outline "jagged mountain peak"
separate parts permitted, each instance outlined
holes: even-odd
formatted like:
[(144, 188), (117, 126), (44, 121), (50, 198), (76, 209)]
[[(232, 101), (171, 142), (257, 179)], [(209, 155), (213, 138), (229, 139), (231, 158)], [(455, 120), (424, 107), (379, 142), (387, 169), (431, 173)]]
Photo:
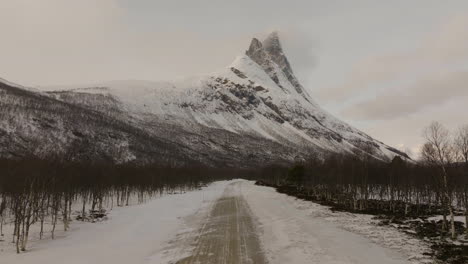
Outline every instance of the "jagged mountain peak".
[(268, 35), (262, 43), (262, 44), (267, 51), (271, 54), (276, 53), (283, 53), (278, 31), (273, 31)]
[(273, 69), (269, 69), (267, 68), (272, 68), (272, 64), (271, 66), (272, 61), (269, 55), (268, 55), (263, 47), (263, 44), (257, 38), (253, 38), (250, 44), (249, 48), (246, 52), (246, 55), (259, 65), (266, 71), (270, 71)]
[(251, 42), (249, 49), (247, 52), (248, 55), (257, 52), (262, 49), (267, 54), (273, 59), (273, 58), (277, 56), (282, 55), (284, 56), (281, 43), (279, 38), (279, 34), (278, 31), (274, 31), (268, 35), (263, 41), (261, 41), (254, 37)]
[(246, 52), (246, 54), (250, 56), (250, 55), (255, 53), (261, 50), (262, 50), (263, 46), (261, 42), (256, 38), (253, 38), (249, 47), (249, 48)]
[(278, 68), (292, 86), (293, 86), (297, 93), (302, 95), (308, 101), (310, 101), (308, 94), (295, 76), (291, 66), (285, 54), (284, 54), (280, 40), (278, 31), (274, 31), (268, 35), (262, 43), (257, 38), (253, 38), (249, 47), (246, 53), (252, 60), (262, 67), (265, 72), (281, 87), (279, 80), (278, 72), (275, 70)]
[(297, 92), (301, 94), (305, 93), (304, 89), (297, 79), (294, 74), (291, 66), (285, 54), (284, 54), (280, 40), (278, 31), (274, 31), (269, 34), (262, 44), (267, 53), (269, 54), (272, 59), (281, 69), (291, 83), (295, 88)]

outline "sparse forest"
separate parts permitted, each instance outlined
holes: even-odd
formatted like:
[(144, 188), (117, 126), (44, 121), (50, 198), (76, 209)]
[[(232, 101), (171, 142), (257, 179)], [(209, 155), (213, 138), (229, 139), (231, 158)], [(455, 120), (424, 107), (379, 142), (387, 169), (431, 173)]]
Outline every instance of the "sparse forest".
[[(32, 159), (13, 160), (0, 159), (0, 231), (3, 235), (3, 227), (6, 223), (14, 225), (14, 230), (11, 238), (16, 247), (17, 252), (26, 251), (32, 225), (40, 225), (40, 239), (47, 235), (53, 238), (58, 227), (68, 231), (71, 220), (92, 221), (105, 215), (105, 208), (129, 205), (131, 199), (136, 203), (143, 203), (148, 199), (174, 192), (183, 192), (199, 188), (213, 181), (231, 179), (246, 175), (245, 171), (229, 169), (219, 169), (196, 166), (181, 168), (175, 168), (152, 165), (141, 166), (131, 165), (116, 165), (104, 163), (67, 163), (59, 161)], [(45, 225), (46, 221), (50, 228), (46, 230)]]
[(453, 164), (445, 169), (449, 175), (446, 188), (439, 168), (431, 164), (422, 164), (405, 161), (398, 157), (389, 163), (363, 160), (356, 156), (332, 155), (327, 160), (314, 159), (290, 168), (277, 168), (273, 167), (265, 168), (260, 177), (265, 184), (280, 186), (285, 190), (291, 187), (296, 192), (300, 192), (302, 196), (309, 197), (314, 200), (329, 203), (333, 203), (336, 207), (357, 212), (376, 212), (394, 215), (410, 216), (439, 213), (447, 216), (451, 210), (447, 204), (447, 199), (452, 202), (452, 208), (466, 212), (468, 205), (465, 198), (468, 193), (466, 186), (468, 186), (468, 168), (466, 164)]

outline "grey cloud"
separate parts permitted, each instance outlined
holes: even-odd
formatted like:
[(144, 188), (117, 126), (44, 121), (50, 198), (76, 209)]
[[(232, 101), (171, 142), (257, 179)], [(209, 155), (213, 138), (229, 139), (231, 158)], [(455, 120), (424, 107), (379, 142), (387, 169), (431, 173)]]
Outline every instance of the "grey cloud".
[[(4, 11), (0, 17), (0, 30), (2, 37), (0, 44), (0, 75), (17, 82), (28, 84), (74, 83), (126, 78), (158, 80), (209, 72), (230, 63), (233, 58), (247, 48), (250, 38), (267, 29), (279, 29), (285, 33), (283, 42), (291, 63), (299, 78), (307, 81), (318, 61), (314, 54), (320, 54), (315, 42), (336, 43), (334, 36), (350, 33), (355, 28), (342, 24), (353, 18), (360, 21), (358, 25), (367, 25), (376, 13), (391, 17), (391, 12), (401, 12), (396, 3), (376, 3), (370, 0), (359, 1), (362, 8), (353, 8), (357, 4), (346, 1), (287, 1), (273, 0), (251, 1), (243, 0), (232, 2), (209, 0), (194, 1), (110, 0), (43, 0), (39, 1), (21, 0), (1, 0), (0, 10)], [(424, 0), (426, 7), (432, 10), (439, 6), (438, 1)], [(399, 5), (408, 6), (408, 10), (414, 10), (419, 4), (400, 1)], [(348, 43), (339, 43), (345, 49)]]
[(421, 71), (426, 72), (439, 71), (441, 68), (463, 62), (468, 58), (468, 14), (464, 14), (453, 17), (434, 30), (428, 37), (421, 39), (420, 44), (416, 49), (376, 56), (368, 57), (356, 63), (343, 83), (333, 87), (327, 87), (318, 91), (323, 99), (329, 101), (338, 101), (347, 99), (355, 96), (356, 94), (370, 90), (378, 90), (387, 83), (401, 79), (414, 77), (419, 75)]
[(449, 102), (437, 108), (429, 108), (424, 111), (415, 113), (411, 115), (398, 117), (394, 119), (377, 121), (371, 122), (367, 125), (361, 125), (360, 127), (365, 129), (371, 135), (378, 135), (379, 139), (392, 146), (402, 146), (410, 148), (415, 156), (413, 157), (417, 158), (419, 152), (419, 148), (425, 142), (422, 133), (424, 128), (429, 125), (432, 121), (438, 121), (452, 131), (454, 131), (461, 125), (468, 124), (468, 117), (466, 113), (467, 100), (458, 100)]
[[(0, 44), (0, 76), (25, 85), (42, 85), (87, 83), (118, 79), (137, 79), (160, 80), (177, 78), (183, 76), (204, 74), (226, 66), (247, 49), (251, 38), (271, 27), (283, 30), (287, 52), (294, 58), (290, 61), (298, 72), (310, 70), (312, 58), (308, 49), (311, 41), (306, 34), (298, 33), (293, 24), (321, 10), (317, 8), (310, 10), (302, 7), (307, 1), (288, 3), (282, 1), (244, 1), (243, 5), (238, 2), (202, 1), (167, 1), (79, 0), (44, 0), (40, 1), (18, 0), (0, 0), (0, 10), (4, 11), (0, 17), (0, 30), (2, 37)], [(268, 8), (265, 3), (272, 4)]]
[[(409, 115), (430, 107), (443, 105), (443, 104), (455, 99), (462, 99), (468, 95), (468, 72), (456, 72), (444, 75), (437, 78), (432, 77), (418, 81), (414, 85), (400, 89), (387, 91), (365, 101), (348, 107), (342, 111), (342, 115), (352, 119), (363, 120), (385, 120), (392, 119)], [(468, 104), (468, 98), (465, 98), (467, 106)]]
[[(309, 34), (303, 31), (296, 28), (280, 28), (279, 31), (282, 44), (287, 57), (290, 61), (293, 70), (299, 79), (302, 76), (306, 76), (311, 73), (316, 66), (317, 68), (318, 61), (317, 52), (317, 46), (318, 40), (314, 38)], [(300, 79), (301, 83), (305, 83), (305, 80)]]

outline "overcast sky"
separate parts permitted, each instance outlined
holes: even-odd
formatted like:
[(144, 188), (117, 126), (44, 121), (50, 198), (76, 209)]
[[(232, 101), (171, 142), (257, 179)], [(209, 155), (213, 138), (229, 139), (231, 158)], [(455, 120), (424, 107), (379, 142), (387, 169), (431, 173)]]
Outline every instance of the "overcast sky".
[(328, 0), (280, 1), (273, 0), (251, 1), (190, 0), (184, 1), (128, 0), (0, 0), (0, 77), (28, 86), (67, 85), (126, 79), (164, 80), (209, 73), (227, 65), (239, 54), (246, 50), (252, 37), (262, 37), (272, 30), (279, 30), (285, 50), (298, 77), (318, 103), (330, 112), (387, 144), (416, 152), (422, 141), (420, 130), (432, 120), (438, 120), (451, 129), (468, 122), (468, 1), (441, 0), (343, 1)]

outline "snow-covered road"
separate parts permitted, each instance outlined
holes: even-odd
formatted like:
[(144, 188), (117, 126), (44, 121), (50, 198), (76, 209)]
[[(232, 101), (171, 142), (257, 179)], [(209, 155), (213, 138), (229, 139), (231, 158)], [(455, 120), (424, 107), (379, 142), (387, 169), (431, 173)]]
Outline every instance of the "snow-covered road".
[[(222, 196), (214, 202), (209, 214), (207, 214), (202, 223), (191, 235), (185, 237), (185, 242), (192, 241), (186, 250), (188, 256), (177, 261), (178, 264), (195, 264), (199, 263), (210, 264), (245, 263), (265, 264), (267, 262), (263, 253), (253, 217), (248, 205), (240, 192), (240, 186), (245, 182), (234, 182), (227, 186)], [(188, 243), (175, 243), (176, 249), (182, 247)]]
[[(339, 215), (341, 220), (336, 222), (335, 215), (326, 208), (309, 202), (300, 201), (277, 192), (272, 188), (256, 186), (251, 182), (240, 180), (215, 183), (202, 190), (167, 196), (150, 201), (146, 204), (113, 210), (108, 221), (96, 224), (82, 223), (74, 223), (74, 229), (62, 238), (34, 243), (31, 251), (18, 255), (8, 251), (0, 252), (0, 263), (35, 263), (90, 263), (121, 263), (144, 264), (183, 263), (278, 263), (375, 264), (420, 263), (416, 257), (408, 261), (409, 253), (418, 255), (418, 250), (422, 250), (417, 241), (409, 240), (401, 233), (401, 236), (389, 227), (376, 227), (351, 214)], [(358, 230), (366, 230), (374, 235), (381, 234), (391, 237), (396, 247), (389, 246), (389, 241), (371, 238)], [(360, 226), (355, 233), (341, 221), (351, 216)], [(413, 252), (405, 251), (405, 247)]]

